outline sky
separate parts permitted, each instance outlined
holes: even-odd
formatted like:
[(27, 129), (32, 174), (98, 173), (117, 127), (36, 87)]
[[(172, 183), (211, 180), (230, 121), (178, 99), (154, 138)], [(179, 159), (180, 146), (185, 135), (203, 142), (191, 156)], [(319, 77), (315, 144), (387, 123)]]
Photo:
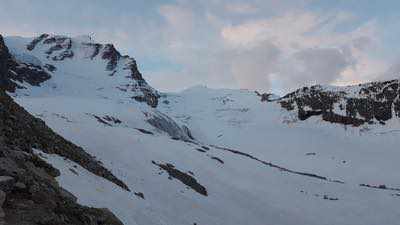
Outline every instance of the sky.
[(152, 86), (162, 91), (179, 91), (195, 85), (203, 85), (213, 88), (224, 88), (247, 89), (282, 94), (305, 85), (322, 84), (345, 85), (385, 79), (398, 78), (400, 73), (400, 47), (398, 39), (400, 35), (400, 1), (393, 0), (198, 0), (64, 0), (0, 0), (0, 33), (5, 36), (35, 36), (45, 33), (60, 34), (74, 36), (91, 34), (96, 41), (103, 43), (113, 43), (121, 53), (128, 54), (136, 59), (145, 78)]

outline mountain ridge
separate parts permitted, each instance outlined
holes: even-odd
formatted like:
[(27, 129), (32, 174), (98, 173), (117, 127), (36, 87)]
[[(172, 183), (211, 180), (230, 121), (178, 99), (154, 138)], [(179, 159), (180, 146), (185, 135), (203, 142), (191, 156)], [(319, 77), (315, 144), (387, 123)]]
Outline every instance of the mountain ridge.
[(354, 86), (324, 88), (320, 85), (308, 87), (304, 87), (286, 95), (279, 100), (282, 107), (290, 111), (297, 108), (299, 120), (305, 120), (312, 116), (321, 115), (323, 120), (325, 121), (347, 125), (359, 126), (365, 123), (378, 123), (383, 124), (394, 117), (400, 117), (400, 83), (398, 79), (395, 80), (365, 83)]

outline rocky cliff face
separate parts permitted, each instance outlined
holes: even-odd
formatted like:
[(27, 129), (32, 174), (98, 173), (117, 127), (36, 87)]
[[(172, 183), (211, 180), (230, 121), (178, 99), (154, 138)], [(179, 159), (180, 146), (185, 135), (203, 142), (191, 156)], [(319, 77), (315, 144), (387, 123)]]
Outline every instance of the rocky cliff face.
[(305, 87), (289, 94), (278, 100), (282, 107), (290, 111), (297, 111), (299, 120), (305, 120), (313, 116), (321, 116), (323, 120), (334, 123), (338, 123), (348, 125), (359, 126), (365, 123), (378, 123), (383, 124), (394, 117), (400, 117), (400, 84), (399, 80), (392, 80), (383, 82), (375, 82), (340, 88), (341, 87), (323, 87), (319, 85), (309, 87)]
[(80, 148), (56, 134), (39, 119), (35, 118), (14, 102), (4, 91), (14, 91), (19, 85), (14, 81), (20, 79), (26, 82), (39, 83), (43, 79), (28, 68), (22, 77), (15, 69), (21, 66), (10, 55), (0, 35), (0, 207), (0, 224), (20, 225), (49, 224), (106, 225), (121, 225), (122, 223), (108, 210), (85, 207), (77, 204), (75, 197), (60, 187), (55, 179), (60, 174), (57, 170), (34, 154), (32, 148), (36, 148), (48, 153), (54, 153), (76, 162), (91, 172), (112, 182), (127, 190), (129, 188), (108, 170), (102, 166), (100, 162)]
[(26, 82), (33, 86), (40, 86), (41, 83), (51, 78), (51, 75), (47, 72), (42, 67), (28, 63), (17, 62), (11, 55), (8, 49), (4, 43), (3, 37), (0, 36), (0, 70), (2, 73), (0, 76), (0, 84), (6, 91), (13, 92), (18, 88), (24, 88), (17, 83), (21, 83)]

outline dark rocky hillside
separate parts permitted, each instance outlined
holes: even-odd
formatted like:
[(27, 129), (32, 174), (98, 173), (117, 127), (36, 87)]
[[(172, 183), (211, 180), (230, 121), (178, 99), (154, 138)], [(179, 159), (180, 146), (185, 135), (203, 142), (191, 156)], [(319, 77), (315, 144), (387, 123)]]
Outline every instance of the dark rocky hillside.
[(290, 111), (297, 111), (299, 120), (305, 120), (313, 116), (321, 116), (323, 120), (334, 123), (338, 123), (348, 125), (359, 126), (366, 123), (376, 123), (385, 124), (385, 122), (394, 117), (400, 117), (400, 84), (399, 80), (392, 80), (383, 82), (375, 82), (344, 88), (339, 88), (336, 90), (331, 90), (318, 85), (310, 87), (305, 87), (289, 94), (278, 100), (282, 107)]
[(59, 186), (55, 178), (59, 175), (59, 171), (32, 153), (32, 148), (36, 148), (48, 153), (58, 154), (79, 164), (96, 175), (103, 177), (125, 189), (130, 190), (123, 182), (117, 178), (98, 161), (81, 148), (66, 140), (47, 127), (43, 121), (34, 117), (13, 101), (5, 92), (14, 90), (19, 85), (13, 81), (20, 78), (27, 82), (37, 83), (48, 78), (25, 70), (23, 77), (12, 77), (17, 74), (14, 69), (19, 66), (10, 55), (0, 35), (0, 207), (0, 224), (21, 225), (39, 224), (44, 225), (64, 225), (68, 224), (85, 225), (118, 225), (122, 224), (108, 209), (98, 209), (86, 207), (77, 204), (75, 197)]

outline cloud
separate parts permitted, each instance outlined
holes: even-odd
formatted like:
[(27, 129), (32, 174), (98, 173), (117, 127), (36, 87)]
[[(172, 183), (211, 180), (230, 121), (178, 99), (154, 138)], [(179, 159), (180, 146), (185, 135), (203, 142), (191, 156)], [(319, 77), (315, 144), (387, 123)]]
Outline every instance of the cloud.
[(270, 75), (278, 70), (277, 65), (281, 54), (281, 50), (271, 42), (266, 41), (259, 44), (256, 48), (250, 49), (237, 49), (230, 51), (225, 52), (225, 58), (224, 56), (225, 64), (226, 68), (233, 77), (238, 86), (242, 88), (249, 88), (263, 90), (267, 87), (270, 87)]
[(175, 5), (163, 5), (159, 7), (159, 13), (166, 19), (166, 23), (172, 28), (177, 29), (179, 33), (179, 31), (188, 31), (194, 28), (193, 26), (194, 16), (192, 13), (192, 11), (181, 6)]
[(294, 42), (300, 42), (300, 39), (304, 41), (302, 44), (306, 44), (305, 42), (311, 41), (313, 39), (306, 39), (301, 36), (306, 32), (309, 31), (318, 24), (318, 17), (310, 13), (288, 13), (288, 14), (281, 16), (268, 19), (263, 19), (250, 21), (234, 26), (228, 26), (223, 28), (220, 35), (230, 44), (234, 46), (253, 46), (260, 42), (267, 40), (271, 41), (280, 46), (287, 48)]
[[(272, 88), (265, 82), (260, 82), (266, 84), (262, 89), (258, 81), (267, 80), (281, 84), (280, 90), (274, 90), (279, 92), (292, 90), (301, 86), (319, 83), (326, 84), (341, 84), (352, 83), (356, 81), (363, 81), (374, 76), (370, 73), (380, 71), (383, 66), (369, 57), (368, 51), (377, 44), (375, 28), (374, 23), (370, 22), (362, 24), (345, 32), (336, 32), (337, 27), (354, 19), (349, 13), (342, 13), (323, 15), (306, 11), (295, 11), (267, 19), (251, 20), (234, 26), (230, 25), (222, 28), (221, 37), (229, 48), (236, 49), (246, 49), (247, 53), (244, 57), (253, 64), (248, 70), (241, 73), (244, 77), (240, 78), (236, 74), (234, 79), (247, 81), (240, 86), (246, 88), (268, 90)], [(275, 46), (274, 52), (281, 52), (273, 59), (269, 59), (269, 63), (259, 61), (260, 49), (264, 51), (271, 51), (271, 49), (264, 49), (265, 42)], [(251, 72), (254, 76), (247, 76)], [(254, 72), (255, 68), (258, 72)]]
[(229, 3), (225, 5), (225, 8), (228, 12), (240, 14), (250, 14), (258, 12), (258, 8), (254, 5), (247, 3)]
[[(355, 16), (346, 12), (331, 13), (323, 15), (305, 10), (294, 10), (277, 16), (257, 19), (251, 18), (240, 21), (234, 25), (215, 14), (206, 14), (212, 20), (203, 20), (202, 14), (190, 14), (187, 20), (196, 25), (196, 29), (190, 32), (193, 36), (186, 40), (181, 40), (182, 46), (171, 51), (171, 57), (175, 57), (176, 62), (183, 65), (184, 69), (175, 75), (179, 77), (189, 76), (195, 79), (181, 79), (202, 82), (213, 87), (225, 87), (255, 89), (265, 91), (286, 92), (302, 86), (320, 83), (344, 85), (371, 80), (385, 68), (386, 64), (370, 56), (369, 51), (379, 47), (379, 41), (374, 21), (368, 21), (342, 32), (337, 32), (337, 28), (353, 22)], [(180, 30), (176, 35), (181, 31), (185, 34), (189, 30)], [(198, 42), (207, 44), (198, 46)]]
[(394, 63), (383, 73), (378, 76), (376, 80), (385, 80), (396, 79), (400, 79), (400, 60), (398, 60), (398, 61)]
[(353, 64), (351, 55), (336, 48), (316, 48), (314, 49), (304, 49), (297, 52), (290, 56), (290, 58), (282, 63), (280, 70), (278, 74), (282, 75), (282, 79), (288, 88), (294, 88), (305, 85), (314, 84), (329, 84), (336, 80), (341, 75), (344, 70)]

